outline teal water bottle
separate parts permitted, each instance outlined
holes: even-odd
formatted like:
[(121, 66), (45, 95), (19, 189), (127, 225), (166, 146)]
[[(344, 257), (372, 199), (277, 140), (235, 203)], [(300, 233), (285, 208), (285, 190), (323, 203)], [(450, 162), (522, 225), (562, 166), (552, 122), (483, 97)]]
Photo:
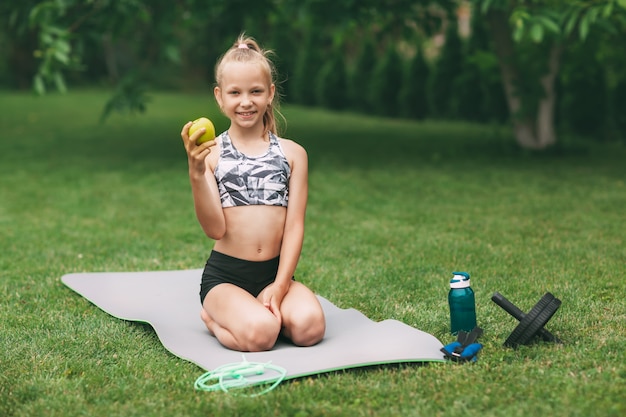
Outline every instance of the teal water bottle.
[(453, 272), (453, 277), (450, 281), (450, 290), (448, 296), (450, 311), (451, 333), (456, 334), (461, 330), (469, 332), (476, 327), (475, 295), (470, 286), (470, 275), (465, 272)]

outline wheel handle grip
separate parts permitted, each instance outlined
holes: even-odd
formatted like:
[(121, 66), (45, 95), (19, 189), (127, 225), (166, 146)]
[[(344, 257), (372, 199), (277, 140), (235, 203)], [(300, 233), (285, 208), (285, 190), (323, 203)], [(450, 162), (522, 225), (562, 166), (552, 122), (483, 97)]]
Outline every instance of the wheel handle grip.
[(498, 305), (508, 313), (519, 321), (520, 321), (524, 318), (526, 314), (521, 310), (502, 295), (496, 291), (492, 296), (491, 300)]

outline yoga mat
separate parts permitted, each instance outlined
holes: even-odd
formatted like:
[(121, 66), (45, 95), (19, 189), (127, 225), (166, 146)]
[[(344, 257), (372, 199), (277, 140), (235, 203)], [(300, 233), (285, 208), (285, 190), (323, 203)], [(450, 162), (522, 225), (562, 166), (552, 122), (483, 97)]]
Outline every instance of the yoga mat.
[[(63, 275), (61, 279), (64, 284), (109, 314), (120, 319), (148, 323), (153, 327), (164, 347), (174, 355), (189, 361), (208, 371), (223, 365), (242, 361), (242, 352), (227, 349), (211, 336), (199, 316), (201, 306), (198, 293), (202, 269), (193, 270), (130, 272), (77, 273)], [(355, 309), (340, 309), (325, 298), (318, 295), (325, 313), (327, 323), (325, 339), (313, 347), (298, 347), (281, 339), (272, 350), (264, 352), (244, 352), (245, 359), (250, 362), (270, 363), (287, 369), (286, 379), (300, 377), (344, 369), (374, 365), (397, 363), (443, 361), (442, 343), (432, 335), (395, 320), (373, 321)]]

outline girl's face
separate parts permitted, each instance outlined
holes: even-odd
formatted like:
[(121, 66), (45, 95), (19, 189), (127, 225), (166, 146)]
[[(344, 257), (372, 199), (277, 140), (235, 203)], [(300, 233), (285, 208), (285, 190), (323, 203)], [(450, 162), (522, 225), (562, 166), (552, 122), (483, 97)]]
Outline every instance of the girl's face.
[(214, 95), (223, 113), (231, 120), (231, 124), (247, 129), (263, 126), (263, 117), (269, 105), (274, 98), (275, 86), (268, 82), (268, 78), (260, 65), (256, 63), (230, 62), (225, 64), (222, 69), (222, 79), (220, 85), (214, 88)]

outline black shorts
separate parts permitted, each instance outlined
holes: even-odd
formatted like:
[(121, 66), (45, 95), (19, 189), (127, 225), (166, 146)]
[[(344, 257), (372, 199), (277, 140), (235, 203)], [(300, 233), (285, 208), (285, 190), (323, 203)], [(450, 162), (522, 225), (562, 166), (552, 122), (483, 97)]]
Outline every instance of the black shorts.
[(266, 261), (249, 261), (223, 254), (219, 252), (212, 251), (206, 263), (202, 276), (200, 292), (200, 300), (202, 304), (204, 299), (210, 290), (216, 286), (223, 283), (229, 283), (237, 286), (245, 290), (255, 297), (266, 287), (274, 281), (278, 270), (279, 261), (279, 257), (274, 258)]

